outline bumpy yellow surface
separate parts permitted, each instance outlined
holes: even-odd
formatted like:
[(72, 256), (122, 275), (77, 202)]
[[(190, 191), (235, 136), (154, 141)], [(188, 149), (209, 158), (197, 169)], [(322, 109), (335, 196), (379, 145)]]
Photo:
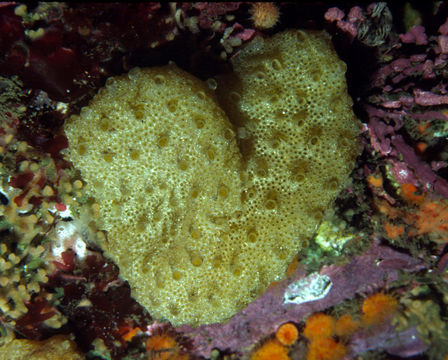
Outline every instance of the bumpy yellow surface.
[(7, 343), (0, 346), (0, 360), (81, 360), (86, 358), (77, 350), (74, 342), (64, 335), (58, 335), (43, 341), (34, 341), (26, 339), (14, 339)]
[(258, 40), (235, 59), (235, 74), (219, 80), (217, 94), (228, 115), (221, 109), (211, 91), (199, 80), (172, 65), (156, 68), (131, 70), (129, 74), (109, 79), (106, 86), (78, 116), (73, 116), (66, 126), (69, 145), (68, 155), (88, 185), (88, 192), (100, 204), (99, 223), (108, 233), (107, 253), (119, 265), (122, 277), (130, 282), (134, 297), (158, 319), (168, 319), (175, 325), (187, 323), (193, 325), (224, 321), (248, 304), (274, 280), (281, 278), (290, 260), (312, 236), (325, 210), (347, 179), (356, 156), (357, 128), (344, 78), (345, 66), (337, 57), (326, 34), (290, 31), (266, 40)]

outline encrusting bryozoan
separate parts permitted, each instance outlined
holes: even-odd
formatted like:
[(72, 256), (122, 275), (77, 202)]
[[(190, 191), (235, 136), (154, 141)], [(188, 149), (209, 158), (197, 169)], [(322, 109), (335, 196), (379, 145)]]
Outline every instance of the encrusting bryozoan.
[(130, 283), (133, 295), (156, 319), (167, 319), (175, 325), (186, 324), (197, 325), (225, 321), (265, 290), (272, 281), (281, 278), (290, 260), (312, 236), (325, 210), (346, 182), (356, 157), (358, 130), (345, 83), (345, 67), (332, 48), (327, 34), (318, 32), (289, 31), (265, 40), (259, 39), (236, 57), (234, 74), (218, 80), (217, 93), (222, 109), (212, 92), (203, 82), (173, 65), (143, 69), (133, 69), (128, 74), (109, 79), (104, 87), (79, 116), (73, 116), (65, 127), (69, 142), (68, 156), (87, 183), (87, 191), (99, 204), (98, 226), (107, 231), (108, 242), (103, 245), (107, 254), (120, 266), (120, 275)]

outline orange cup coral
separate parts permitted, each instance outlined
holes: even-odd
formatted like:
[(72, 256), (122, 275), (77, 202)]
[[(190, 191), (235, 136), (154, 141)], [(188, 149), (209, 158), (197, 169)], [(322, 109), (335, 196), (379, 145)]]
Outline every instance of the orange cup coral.
[(258, 349), (252, 354), (251, 360), (290, 360), (287, 348), (280, 343), (277, 339), (271, 339), (266, 342)]
[(292, 323), (286, 323), (282, 325), (277, 329), (276, 333), (276, 337), (278, 341), (282, 344), (286, 346), (289, 346), (293, 344), (297, 341), (299, 333), (297, 327)]
[(173, 335), (166, 333), (160, 333), (152, 336), (148, 338), (146, 344), (146, 348), (149, 354), (149, 360), (187, 360), (189, 355), (183, 354), (180, 350), (179, 345), (175, 339)]
[(252, 18), (255, 28), (262, 29), (268, 29), (274, 27), (278, 21), (280, 16), (280, 12), (278, 8), (274, 3), (270, 2), (254, 2), (251, 6), (250, 13), (252, 14)]
[(418, 188), (412, 184), (408, 183), (406, 183), (401, 185), (401, 191), (402, 197), (406, 199), (407, 201), (417, 203), (421, 203), (424, 199), (424, 194), (420, 193)]
[(350, 335), (360, 327), (359, 323), (353, 319), (351, 315), (347, 314), (345, 314), (338, 318), (336, 322), (335, 329), (335, 334), (338, 336), (346, 336)]
[(363, 303), (362, 308), (363, 315), (362, 320), (365, 325), (374, 325), (391, 318), (398, 308), (398, 304), (396, 299), (390, 295), (382, 293), (377, 293), (365, 299)]
[(335, 319), (332, 317), (323, 313), (317, 313), (309, 317), (306, 322), (304, 331), (304, 335), (307, 339), (312, 340), (319, 338), (325, 338), (329, 337), (334, 334), (335, 324)]
[(346, 353), (346, 349), (344, 345), (338, 342), (331, 338), (320, 338), (312, 341), (309, 345), (307, 356), (307, 360), (339, 360), (343, 359)]

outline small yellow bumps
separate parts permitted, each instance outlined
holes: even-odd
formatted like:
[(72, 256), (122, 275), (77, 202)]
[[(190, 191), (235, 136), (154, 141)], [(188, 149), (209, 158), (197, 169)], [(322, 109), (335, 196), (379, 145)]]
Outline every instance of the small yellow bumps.
[(138, 150), (134, 150), (130, 152), (130, 158), (133, 160), (138, 160), (140, 155), (140, 152)]
[(229, 192), (227, 186), (223, 185), (221, 185), (218, 189), (218, 193), (221, 198), (226, 198), (228, 196)]
[(76, 180), (75, 182), (74, 180), (73, 187), (78, 190), (82, 188), (83, 186), (83, 182), (80, 180)]
[(193, 255), (191, 258), (192, 265), (197, 267), (202, 265), (203, 260), (201, 256), (197, 255)]
[(48, 185), (46, 185), (42, 191), (42, 195), (45, 196), (53, 196), (54, 194), (54, 190)]
[(173, 279), (177, 281), (181, 279), (182, 276), (180, 271), (175, 270), (174, 272), (173, 270)]
[(164, 136), (161, 136), (158, 140), (157, 145), (158, 143), (158, 146), (162, 147), (166, 147), (168, 144), (169, 139), (168, 136), (162, 135)]
[(104, 160), (109, 163), (112, 162), (113, 158), (113, 155), (109, 153), (105, 153), (107, 154), (104, 154)]
[(247, 240), (252, 243), (256, 241), (257, 239), (257, 234), (255, 230), (253, 229), (252, 229), (248, 232), (247, 236)]
[(200, 236), (200, 231), (196, 229), (194, 229), (193, 231), (192, 229), (191, 235), (193, 239), (199, 239), (201, 235)]
[[(110, 79), (88, 106), (66, 123), (65, 129), (69, 142), (68, 155), (86, 183), (85, 192), (98, 203), (100, 229), (107, 232), (107, 254), (120, 266), (120, 274), (132, 287), (134, 296), (157, 319), (169, 319), (173, 325), (189, 324), (194, 326), (225, 321), (246, 305), (275, 279), (284, 274), (290, 261), (311, 238), (326, 209), (346, 182), (356, 157), (357, 134), (358, 130), (345, 83), (345, 66), (332, 48), (328, 35), (323, 32), (290, 30), (265, 39), (256, 38), (232, 60), (235, 73), (205, 83), (173, 65), (144, 69), (133, 68), (129, 73)], [(84, 185), (78, 179), (73, 185), (75, 196)]]

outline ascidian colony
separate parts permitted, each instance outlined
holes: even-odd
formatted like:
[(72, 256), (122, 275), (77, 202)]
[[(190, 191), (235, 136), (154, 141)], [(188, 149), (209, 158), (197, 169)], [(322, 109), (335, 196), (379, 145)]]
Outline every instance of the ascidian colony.
[(13, 359), (267, 359), (447, 359), (448, 324), (448, 132), (448, 3), (382, 2), (367, 4), (218, 2), (214, 3), (0, 3), (1, 52), (0, 81), (0, 360)]

